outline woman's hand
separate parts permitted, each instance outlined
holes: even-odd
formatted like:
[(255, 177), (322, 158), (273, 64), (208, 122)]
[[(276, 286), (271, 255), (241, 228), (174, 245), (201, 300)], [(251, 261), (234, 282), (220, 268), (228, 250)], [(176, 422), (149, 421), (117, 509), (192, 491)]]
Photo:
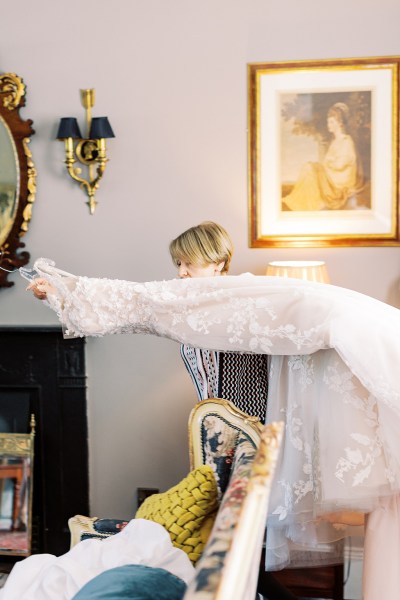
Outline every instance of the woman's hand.
[(37, 278), (32, 281), (26, 288), (27, 291), (32, 291), (34, 296), (39, 299), (43, 300), (47, 299), (48, 294), (55, 294), (56, 290), (46, 279), (42, 278)]

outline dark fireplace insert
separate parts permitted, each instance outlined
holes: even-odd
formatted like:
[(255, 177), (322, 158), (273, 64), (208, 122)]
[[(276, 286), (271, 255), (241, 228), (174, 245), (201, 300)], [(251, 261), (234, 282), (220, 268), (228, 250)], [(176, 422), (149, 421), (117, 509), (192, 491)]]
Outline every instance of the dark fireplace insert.
[[(4, 327), (0, 328), (0, 432), (13, 433), (30, 433), (30, 415), (35, 415), (36, 427), (34, 450), (32, 525), (32, 553), (48, 553), (59, 555), (69, 550), (68, 518), (76, 514), (89, 514), (88, 445), (85, 358), (85, 342), (84, 338), (64, 339), (60, 327)], [(7, 560), (7, 556), (1, 555), (0, 562)]]

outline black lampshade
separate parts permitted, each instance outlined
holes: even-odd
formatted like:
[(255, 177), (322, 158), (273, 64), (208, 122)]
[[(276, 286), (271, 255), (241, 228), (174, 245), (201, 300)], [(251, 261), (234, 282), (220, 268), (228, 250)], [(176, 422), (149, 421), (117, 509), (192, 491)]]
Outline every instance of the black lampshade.
[(61, 118), (57, 135), (57, 139), (75, 138), (73, 139), (82, 138), (78, 123), (76, 118), (68, 117), (66, 118)]
[(100, 139), (111, 138), (115, 137), (112, 129), (107, 117), (96, 117), (98, 118), (93, 118), (91, 122), (91, 126), (89, 136), (90, 139)]

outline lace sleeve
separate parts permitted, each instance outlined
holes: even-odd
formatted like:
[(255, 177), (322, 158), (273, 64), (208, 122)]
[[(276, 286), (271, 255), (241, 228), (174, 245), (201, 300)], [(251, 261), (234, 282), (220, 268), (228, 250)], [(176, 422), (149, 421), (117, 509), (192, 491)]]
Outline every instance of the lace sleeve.
[(117, 280), (77, 277), (59, 270), (53, 265), (37, 261), (36, 270), (53, 284), (57, 291), (56, 295), (49, 297), (49, 302), (69, 332), (79, 336), (97, 336), (120, 333), (149, 333), (201, 348), (219, 351), (236, 351), (275, 355), (307, 355), (322, 349), (334, 348), (344, 361), (371, 392), (383, 394), (397, 404), (400, 400), (397, 369), (400, 359), (400, 312), (392, 307), (362, 294), (334, 286), (286, 278), (234, 276), (139, 283)]
[(146, 320), (144, 315), (139, 315), (136, 306), (137, 294), (135, 290), (136, 283), (124, 281), (91, 278), (76, 276), (57, 269), (52, 262), (46, 259), (39, 259), (35, 264), (35, 268), (41, 277), (45, 278), (54, 287), (54, 293), (48, 294), (47, 303), (57, 314), (67, 333), (76, 337), (91, 336), (103, 336), (107, 334), (111, 334), (140, 331), (141, 327), (140, 319)]

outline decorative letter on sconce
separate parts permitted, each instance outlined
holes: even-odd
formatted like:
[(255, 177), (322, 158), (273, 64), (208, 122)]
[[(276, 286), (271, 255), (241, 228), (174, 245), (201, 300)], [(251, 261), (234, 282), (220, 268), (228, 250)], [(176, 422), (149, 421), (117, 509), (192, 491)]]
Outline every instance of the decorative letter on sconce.
[[(76, 118), (69, 117), (61, 119), (56, 139), (64, 140), (67, 170), (71, 177), (79, 183), (81, 188), (86, 190), (88, 197), (88, 203), (90, 214), (94, 214), (96, 205), (95, 192), (99, 187), (99, 183), (104, 173), (107, 160), (105, 139), (115, 137), (107, 117), (91, 118), (91, 110), (95, 101), (95, 89), (85, 89), (80, 91), (82, 104), (86, 111), (87, 131), (87, 138), (82, 137)], [(73, 166), (78, 161), (87, 168), (88, 174), (87, 180), (81, 176), (82, 168)]]

